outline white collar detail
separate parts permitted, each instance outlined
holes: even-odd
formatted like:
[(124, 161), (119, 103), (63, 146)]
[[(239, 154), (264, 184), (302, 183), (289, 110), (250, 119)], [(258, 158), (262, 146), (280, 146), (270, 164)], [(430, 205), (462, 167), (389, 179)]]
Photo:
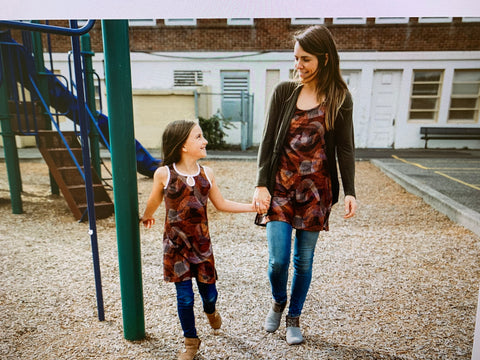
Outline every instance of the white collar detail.
[(194, 174), (185, 174), (179, 171), (177, 168), (175, 163), (173, 163), (173, 167), (176, 172), (180, 175), (186, 177), (186, 181), (188, 185), (193, 186), (195, 185), (195, 181), (194, 177), (199, 175), (200, 173), (200, 167), (198, 163), (197, 164), (197, 172)]

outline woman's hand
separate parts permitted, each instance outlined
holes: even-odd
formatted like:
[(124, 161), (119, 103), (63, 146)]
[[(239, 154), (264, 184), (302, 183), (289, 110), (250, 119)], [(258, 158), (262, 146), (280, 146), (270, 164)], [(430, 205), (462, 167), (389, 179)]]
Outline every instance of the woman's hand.
[(353, 217), (355, 215), (357, 207), (357, 205), (355, 197), (351, 195), (347, 195), (346, 197), (345, 195), (345, 213), (344, 217), (345, 219)]
[(267, 213), (270, 206), (271, 197), (267, 187), (256, 187), (253, 198), (253, 204), (258, 214), (265, 214)]

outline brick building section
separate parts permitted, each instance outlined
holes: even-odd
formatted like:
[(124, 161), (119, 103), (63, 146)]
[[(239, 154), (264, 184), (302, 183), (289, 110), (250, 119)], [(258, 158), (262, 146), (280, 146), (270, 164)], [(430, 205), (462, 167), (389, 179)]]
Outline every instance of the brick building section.
[[(197, 19), (197, 26), (166, 26), (163, 20), (157, 20), (156, 26), (133, 26), (129, 28), (131, 51), (140, 52), (183, 51), (291, 51), (293, 47), (292, 35), (306, 26), (291, 25), (291, 19), (275, 19), (254, 19), (254, 26), (237, 26), (227, 25), (227, 19)], [(480, 50), (480, 22), (462, 22), (461, 18), (455, 18), (449, 23), (419, 23), (417, 18), (411, 18), (408, 24), (375, 24), (375, 18), (368, 18), (365, 25), (343, 25), (333, 24), (331, 18), (327, 18), (324, 25), (330, 29), (335, 37), (339, 51), (467, 51)], [(97, 21), (90, 33), (94, 52), (103, 52), (101, 21)], [(70, 38), (52, 35), (51, 40), (53, 52), (65, 52), (71, 49)], [(68, 26), (68, 21), (56, 21), (50, 23), (59, 26)], [(44, 35), (44, 48), (47, 43)]]

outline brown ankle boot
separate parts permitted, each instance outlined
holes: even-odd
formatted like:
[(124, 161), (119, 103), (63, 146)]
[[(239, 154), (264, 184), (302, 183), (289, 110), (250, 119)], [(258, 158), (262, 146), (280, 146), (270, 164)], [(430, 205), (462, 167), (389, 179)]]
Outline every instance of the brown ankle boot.
[(222, 319), (218, 311), (216, 309), (215, 312), (211, 314), (205, 313), (207, 317), (211, 327), (215, 330), (220, 329), (220, 328), (222, 324)]
[(276, 302), (273, 302), (272, 306), (269, 311), (265, 320), (264, 325), (264, 329), (268, 332), (274, 332), (279, 328), (281, 320), (282, 314), (286, 306), (286, 303), (280, 304)]
[(299, 316), (295, 317), (291, 317), (287, 315), (286, 320), (286, 340), (289, 345), (295, 345), (300, 344), (304, 342), (304, 339), (302, 335), (300, 327)]
[(184, 338), (185, 344), (185, 350), (184, 352), (180, 352), (178, 356), (178, 360), (193, 360), (200, 346), (201, 342), (199, 338)]

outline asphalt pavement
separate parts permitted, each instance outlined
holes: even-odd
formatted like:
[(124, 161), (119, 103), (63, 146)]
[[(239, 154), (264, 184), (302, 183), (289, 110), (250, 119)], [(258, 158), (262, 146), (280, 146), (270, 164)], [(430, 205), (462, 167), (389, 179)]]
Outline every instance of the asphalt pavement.
[[(462, 149), (356, 149), (356, 158), (360, 161), (370, 161), (381, 170), (408, 191), (423, 198), (426, 202), (439, 211), (445, 214), (451, 219), (480, 236), (480, 150)], [(257, 149), (250, 149), (245, 151), (217, 151), (209, 150), (207, 159), (218, 160), (256, 160)], [(18, 148), (19, 158), (23, 160), (29, 160), (42, 159), (37, 148)], [(154, 157), (160, 158), (159, 150), (149, 150)], [(102, 149), (101, 156), (105, 158), (109, 157), (109, 153)], [(3, 148), (0, 152), (0, 161), (4, 161)]]
[(443, 150), (415, 151), (397, 151), (391, 150), (388, 157), (377, 158), (373, 157), (368, 158), (371, 162), (408, 191), (423, 198), (425, 202), (446, 215), (454, 221), (480, 236), (480, 150), (455, 150), (447, 151)]

